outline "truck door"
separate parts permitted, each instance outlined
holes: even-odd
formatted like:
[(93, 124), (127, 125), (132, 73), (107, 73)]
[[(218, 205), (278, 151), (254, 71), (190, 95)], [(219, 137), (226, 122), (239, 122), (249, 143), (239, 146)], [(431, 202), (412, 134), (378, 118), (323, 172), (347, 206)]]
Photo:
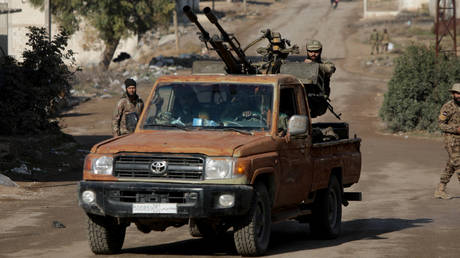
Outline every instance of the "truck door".
[(310, 147), (311, 147), (311, 134), (309, 131), (311, 128), (304, 134), (291, 137), (290, 141), (286, 141), (284, 137), (287, 131), (287, 122), (292, 115), (307, 115), (308, 109), (306, 105), (304, 91), (302, 85), (281, 85), (280, 92), (278, 130), (280, 139), (280, 175), (277, 198), (277, 204), (284, 207), (297, 205), (306, 198), (311, 189), (312, 179)]

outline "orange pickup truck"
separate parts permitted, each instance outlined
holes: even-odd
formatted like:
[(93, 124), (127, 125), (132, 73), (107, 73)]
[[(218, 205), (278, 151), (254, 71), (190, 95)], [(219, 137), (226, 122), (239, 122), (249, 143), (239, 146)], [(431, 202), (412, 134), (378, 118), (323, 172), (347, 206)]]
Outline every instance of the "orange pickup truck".
[(96, 254), (107, 254), (119, 252), (124, 242), (126, 227), (133, 223), (141, 232), (162, 231), (171, 226), (177, 227), (188, 224), (190, 233), (193, 237), (215, 237), (232, 228), (236, 250), (243, 256), (262, 255), (268, 247), (272, 223), (293, 219), (309, 224), (311, 233), (324, 238), (336, 238), (341, 232), (342, 205), (347, 206), (349, 200), (361, 201), (361, 193), (343, 191), (359, 181), (361, 167), (360, 138), (349, 138), (348, 123), (312, 123), (304, 84), (292, 75), (203, 75), (167, 76), (158, 78), (152, 90), (133, 134), (110, 139), (95, 145), (85, 160), (83, 179), (79, 184), (78, 194), (79, 204), (88, 215), (88, 234), (91, 250)]

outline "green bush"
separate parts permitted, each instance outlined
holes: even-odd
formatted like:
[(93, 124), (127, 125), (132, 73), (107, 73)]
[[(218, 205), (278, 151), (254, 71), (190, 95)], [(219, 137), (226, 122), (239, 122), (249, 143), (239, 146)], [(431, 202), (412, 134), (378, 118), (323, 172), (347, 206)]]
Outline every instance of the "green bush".
[(58, 33), (50, 42), (45, 28), (29, 27), (28, 42), (29, 49), (23, 52), (23, 61), (19, 62), (11, 57), (4, 57), (0, 58), (0, 99), (0, 109), (2, 113), (2, 119), (0, 119), (0, 135), (25, 134), (34, 134), (49, 130), (58, 130), (56, 122), (50, 122), (49, 118), (53, 116), (53, 105), (56, 99), (68, 95), (71, 87), (70, 82), (73, 75), (64, 61), (69, 61), (73, 65), (73, 52), (65, 50), (69, 36), (63, 32)]
[(441, 106), (452, 97), (448, 91), (455, 82), (460, 81), (460, 60), (453, 57), (441, 57), (436, 60), (434, 47), (421, 46), (413, 45), (408, 47), (402, 55), (396, 59), (396, 64), (393, 76), (388, 84), (388, 92), (385, 94), (383, 104), (380, 110), (380, 116), (386, 124), (388, 128), (393, 131), (404, 131), (421, 130), (431, 132), (438, 130), (437, 119)]

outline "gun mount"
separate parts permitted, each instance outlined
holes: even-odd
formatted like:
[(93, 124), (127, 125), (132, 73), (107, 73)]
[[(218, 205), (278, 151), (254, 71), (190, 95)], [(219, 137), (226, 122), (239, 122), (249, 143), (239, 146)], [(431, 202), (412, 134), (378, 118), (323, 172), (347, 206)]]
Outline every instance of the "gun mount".
[(261, 47), (257, 49), (257, 53), (261, 55), (263, 62), (259, 68), (260, 70), (264, 70), (266, 74), (275, 74), (280, 73), (280, 68), (283, 62), (287, 59), (290, 54), (299, 54), (299, 48), (296, 44), (291, 47), (290, 40), (282, 38), (280, 32), (274, 32), (269, 29), (261, 31), (262, 36), (250, 43), (244, 50), (245, 51), (257, 43), (264, 39), (268, 39), (269, 43), (266, 47)]

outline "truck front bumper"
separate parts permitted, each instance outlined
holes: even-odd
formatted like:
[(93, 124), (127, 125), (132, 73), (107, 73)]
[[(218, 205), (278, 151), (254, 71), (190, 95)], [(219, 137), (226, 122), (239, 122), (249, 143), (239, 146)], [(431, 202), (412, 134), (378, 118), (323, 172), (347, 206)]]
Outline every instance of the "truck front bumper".
[[(87, 213), (124, 218), (201, 218), (218, 217), (237, 216), (247, 214), (250, 208), (253, 197), (253, 187), (245, 185), (226, 185), (194, 184), (162, 183), (131, 182), (79, 181), (78, 196), (79, 204)], [(233, 205), (227, 207), (223, 207), (218, 200), (223, 195), (234, 197)], [(94, 200), (88, 203), (88, 198), (81, 198), (85, 190), (87, 195), (94, 196)]]

